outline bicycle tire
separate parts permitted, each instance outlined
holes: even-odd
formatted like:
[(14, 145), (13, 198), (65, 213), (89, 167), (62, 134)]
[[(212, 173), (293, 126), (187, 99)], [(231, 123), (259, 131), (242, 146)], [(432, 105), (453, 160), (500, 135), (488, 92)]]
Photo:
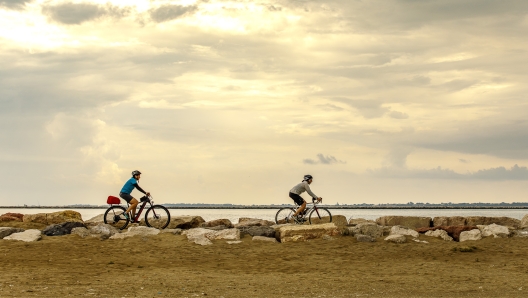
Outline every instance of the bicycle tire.
[(275, 219), (276, 224), (281, 224), (294, 223), (296, 222), (292, 219), (292, 215), (296, 212), (295, 211), (293, 208), (289, 207), (287, 208), (282, 208), (278, 210), (276, 214)]
[(145, 215), (145, 224), (149, 227), (151, 227), (159, 229), (164, 229), (169, 225), (170, 221), (170, 213), (167, 208), (161, 205), (154, 205), (149, 208), (148, 209)]
[(318, 208), (311, 211), (309, 217), (309, 223), (312, 224), (318, 224), (331, 223), (332, 221), (332, 216), (330, 212), (327, 208)]
[(125, 208), (121, 206), (110, 206), (106, 211), (104, 215), (104, 223), (112, 226), (120, 230), (121, 230), (125, 229), (128, 225), (130, 220), (121, 215), (122, 214), (126, 212)]

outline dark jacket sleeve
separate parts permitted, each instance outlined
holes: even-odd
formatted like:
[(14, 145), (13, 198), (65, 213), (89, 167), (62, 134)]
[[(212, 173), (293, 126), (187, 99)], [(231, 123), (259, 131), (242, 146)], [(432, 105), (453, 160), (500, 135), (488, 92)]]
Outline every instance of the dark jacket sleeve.
[(146, 190), (145, 192), (136, 182), (135, 184), (132, 185), (141, 192), (145, 194), (146, 194)]

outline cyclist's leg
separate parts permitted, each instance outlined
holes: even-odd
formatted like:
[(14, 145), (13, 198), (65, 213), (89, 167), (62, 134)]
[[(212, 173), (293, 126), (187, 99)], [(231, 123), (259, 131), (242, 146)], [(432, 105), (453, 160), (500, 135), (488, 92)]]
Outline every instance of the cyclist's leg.
[(129, 202), (130, 204), (130, 205), (126, 212), (128, 213), (131, 212), (132, 217), (131, 219), (132, 221), (134, 217), (135, 219), (136, 208), (139, 203), (135, 198), (131, 198), (133, 199)]
[(290, 198), (292, 198), (296, 204), (300, 206), (296, 211), (293, 216), (296, 216), (306, 208), (306, 202), (300, 195), (296, 194), (290, 192), (289, 194)]

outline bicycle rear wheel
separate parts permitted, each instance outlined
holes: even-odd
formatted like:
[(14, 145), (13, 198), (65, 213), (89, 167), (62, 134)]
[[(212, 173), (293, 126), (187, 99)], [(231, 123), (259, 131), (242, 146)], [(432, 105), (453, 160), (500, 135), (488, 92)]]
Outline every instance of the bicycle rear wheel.
[(126, 228), (129, 222), (129, 220), (122, 215), (122, 214), (126, 212), (125, 208), (121, 206), (111, 206), (111, 207), (107, 209), (104, 215), (104, 223), (112, 226), (118, 229), (122, 230)]
[(148, 227), (151, 227), (159, 229), (163, 229), (167, 227), (169, 225), (170, 221), (170, 214), (168, 210), (164, 206), (158, 205), (152, 205), (147, 211), (145, 215), (145, 222)]
[(332, 221), (332, 216), (329, 210), (325, 208), (319, 208), (312, 210), (312, 211), (309, 216), (309, 220), (310, 224), (318, 224), (331, 223)]
[(292, 218), (292, 217), (295, 212), (296, 211), (292, 208), (291, 207), (287, 208), (280, 208), (276, 214), (275, 219), (276, 224), (280, 224), (295, 223), (295, 222)]

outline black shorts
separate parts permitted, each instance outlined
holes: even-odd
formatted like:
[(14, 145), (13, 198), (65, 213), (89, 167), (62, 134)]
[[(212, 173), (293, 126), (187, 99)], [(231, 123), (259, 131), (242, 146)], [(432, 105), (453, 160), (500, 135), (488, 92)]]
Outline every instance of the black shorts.
[(118, 195), (128, 203), (130, 203), (130, 202), (133, 198), (130, 194), (124, 193), (123, 194), (122, 192)]
[(302, 205), (305, 201), (300, 195), (292, 193), (291, 191), (289, 194), (289, 196), (292, 200), (293, 199), (294, 202), (298, 205)]

